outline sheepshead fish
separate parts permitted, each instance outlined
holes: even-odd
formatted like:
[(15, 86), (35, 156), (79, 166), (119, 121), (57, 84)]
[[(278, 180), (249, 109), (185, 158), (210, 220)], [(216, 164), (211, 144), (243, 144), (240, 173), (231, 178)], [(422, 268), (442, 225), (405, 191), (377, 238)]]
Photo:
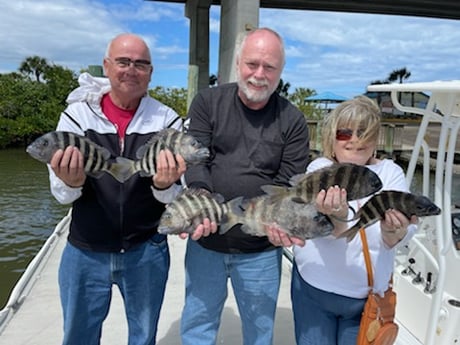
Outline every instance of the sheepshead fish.
[[(161, 150), (166, 149), (170, 150), (174, 154), (180, 154), (188, 165), (196, 164), (203, 161), (209, 157), (209, 149), (205, 147), (191, 135), (177, 130), (173, 128), (165, 128), (154, 135), (146, 143), (137, 150), (136, 155), (137, 160), (132, 165), (130, 171), (130, 175), (133, 175), (139, 171), (141, 176), (153, 176), (155, 173), (156, 158)], [(118, 157), (116, 162), (123, 164), (126, 159), (122, 157)]]
[(290, 181), (292, 187), (287, 187), (271, 185), (265, 185), (261, 187), (264, 192), (269, 195), (289, 196), (300, 202), (308, 203), (314, 201), (317, 195), (322, 189), (327, 190), (329, 187), (337, 185), (347, 190), (347, 200), (353, 200), (360, 199), (375, 193), (382, 188), (382, 183), (378, 175), (367, 167), (350, 163), (332, 164), (331, 165), (307, 174), (301, 174), (293, 176)]
[(304, 239), (308, 239), (326, 236), (332, 233), (334, 228), (329, 218), (325, 215), (317, 211), (314, 203), (299, 203), (288, 197), (281, 198), (277, 197), (274, 198), (268, 195), (264, 195), (248, 199), (238, 198), (234, 199), (229, 202), (229, 210), (227, 214), (227, 218), (220, 226), (219, 234), (224, 234), (236, 224), (242, 224), (241, 230), (249, 235), (258, 236), (266, 236), (265, 229), (265, 225), (274, 225), (282, 229), (289, 235)]
[(112, 163), (108, 161), (111, 156), (110, 152), (105, 148), (95, 143), (86, 137), (71, 132), (61, 131), (53, 131), (45, 134), (34, 141), (26, 148), (26, 152), (32, 157), (43, 163), (49, 163), (55, 152), (60, 149), (64, 150), (67, 146), (74, 146), (78, 148), (82, 154), (84, 159), (84, 170), (87, 175), (98, 178), (105, 172), (109, 173), (120, 182), (124, 182), (125, 170), (129, 167)]
[(178, 234), (183, 232), (192, 233), (198, 225), (202, 223), (205, 218), (209, 218), (210, 220), (219, 224), (226, 216), (228, 209), (228, 205), (226, 204), (223, 196), (217, 193), (213, 194), (199, 189), (185, 189), (182, 193), (178, 195), (174, 201), (168, 204), (160, 219), (158, 230), (159, 234)]
[(355, 220), (360, 219), (355, 225), (338, 236), (338, 238), (346, 237), (348, 242), (352, 240), (360, 228), (369, 226), (384, 218), (385, 216), (385, 211), (389, 209), (395, 209), (401, 212), (408, 218), (414, 215), (418, 217), (431, 216), (439, 215), (441, 213), (441, 209), (425, 196), (421, 196), (406, 192), (396, 191), (382, 191), (369, 199), (358, 211), (353, 219)]

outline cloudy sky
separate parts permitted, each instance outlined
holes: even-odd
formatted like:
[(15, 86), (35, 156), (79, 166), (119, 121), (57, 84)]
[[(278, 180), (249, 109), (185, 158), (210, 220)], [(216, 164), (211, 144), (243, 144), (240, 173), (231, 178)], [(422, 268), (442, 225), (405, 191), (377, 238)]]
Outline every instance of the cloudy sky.
[[(458, 65), (460, 54), (460, 21), (426, 18), (310, 11), (276, 10), (262, 9), (260, 13), (260, 26), (268, 26), (278, 31), (285, 38), (287, 62), (282, 78), (291, 84), (291, 92), (297, 87), (311, 88), (319, 92), (330, 91), (349, 97), (365, 92), (366, 87), (371, 81), (386, 79), (391, 71), (405, 67), (412, 73), (408, 80), (413, 82), (460, 79), (460, 69)], [(16, 0), (0, 2), (0, 73), (15, 71), (26, 57), (37, 55), (51, 62), (77, 71), (90, 65), (100, 64), (108, 42), (115, 35), (122, 32), (132, 32), (142, 35), (151, 47), (155, 68), (151, 86), (186, 87), (189, 38), (189, 21), (184, 15), (184, 5), (138, 0)], [(218, 35), (220, 6), (211, 8), (211, 55), (210, 74), (217, 74)]]

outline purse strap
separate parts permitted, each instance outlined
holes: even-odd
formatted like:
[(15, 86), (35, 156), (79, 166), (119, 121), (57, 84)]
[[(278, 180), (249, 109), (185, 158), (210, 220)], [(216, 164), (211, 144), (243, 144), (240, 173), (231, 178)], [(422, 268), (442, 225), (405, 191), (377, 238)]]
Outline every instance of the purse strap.
[(363, 252), (367, 271), (368, 281), (368, 285), (371, 289), (373, 286), (373, 274), (370, 256), (368, 244), (366, 235), (364, 227), (363, 229), (362, 227), (359, 231), (363, 247)]

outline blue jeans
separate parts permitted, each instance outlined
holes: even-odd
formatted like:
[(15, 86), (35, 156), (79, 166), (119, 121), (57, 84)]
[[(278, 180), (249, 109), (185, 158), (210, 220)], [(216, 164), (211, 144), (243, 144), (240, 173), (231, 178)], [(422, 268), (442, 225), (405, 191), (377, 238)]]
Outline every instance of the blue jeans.
[(95, 252), (79, 249), (69, 243), (65, 246), (59, 269), (59, 280), (61, 301), (64, 319), (64, 345), (95, 345), (100, 343), (102, 324), (108, 314), (112, 292), (112, 285), (116, 284), (120, 290), (125, 306), (125, 311), (128, 321), (129, 345), (153, 345), (156, 341), (157, 326), (170, 264), (169, 249), (164, 235), (154, 235), (150, 240), (122, 253)]
[[(366, 299), (356, 299), (343, 296), (317, 289), (305, 282), (300, 275), (295, 264), (292, 271), (291, 291), (291, 295), (294, 317), (295, 335), (297, 345), (355, 345), (359, 328), (361, 316)], [(338, 280), (337, 284), (341, 284)]]
[(230, 277), (242, 324), (243, 345), (267, 345), (272, 344), (275, 313), (281, 275), (281, 248), (265, 252), (245, 254), (229, 254), (212, 251), (204, 248), (193, 240), (188, 240), (185, 260), (186, 278), (186, 296), (184, 309), (182, 314), (181, 329), (182, 345), (215, 345), (220, 322), (221, 315), (227, 295), (227, 282)]

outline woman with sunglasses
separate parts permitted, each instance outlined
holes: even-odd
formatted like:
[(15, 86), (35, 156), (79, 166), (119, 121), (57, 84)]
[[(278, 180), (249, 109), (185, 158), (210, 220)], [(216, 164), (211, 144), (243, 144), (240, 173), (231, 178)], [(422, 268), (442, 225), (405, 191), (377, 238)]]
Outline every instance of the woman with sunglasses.
[[(346, 203), (346, 191), (336, 186), (319, 193), (316, 200), (318, 210), (323, 213), (336, 216), (331, 218), (335, 225), (334, 236), (314, 239), (302, 243), (297, 239), (289, 238), (283, 233), (274, 229), (268, 229), (268, 236), (272, 243), (287, 246), (294, 244), (294, 262), (292, 275), (291, 296), (293, 307), (296, 340), (298, 345), (302, 344), (355, 345), (362, 313), (368, 293), (367, 271), (364, 260), (362, 244), (360, 236), (356, 236), (348, 243), (345, 238), (336, 239), (337, 236), (353, 224), (338, 220), (354, 217), (350, 207), (357, 211), (370, 197)], [(366, 166), (378, 174), (383, 184), (382, 190), (392, 190), (409, 191), (402, 168), (389, 159), (378, 159), (375, 154), (381, 123), (381, 114), (377, 105), (368, 97), (360, 96), (342, 103), (328, 115), (323, 124), (322, 133), (323, 156), (312, 161), (307, 168), (307, 173), (335, 163), (352, 163)], [(400, 211), (390, 210), (386, 212), (385, 219), (374, 224), (365, 229), (374, 271), (374, 291), (383, 294), (388, 288), (393, 269), (395, 246), (405, 243), (411, 238), (416, 229), (417, 218), (407, 219)]]

